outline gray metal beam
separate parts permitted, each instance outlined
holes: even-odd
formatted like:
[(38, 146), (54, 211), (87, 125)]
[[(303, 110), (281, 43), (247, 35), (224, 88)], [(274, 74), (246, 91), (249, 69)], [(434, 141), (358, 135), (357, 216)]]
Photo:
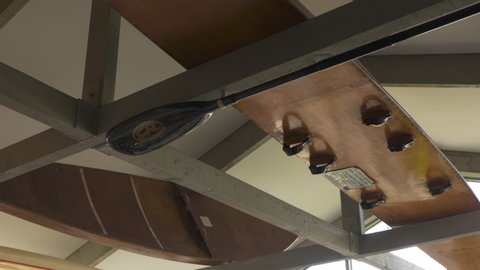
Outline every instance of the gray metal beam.
[(450, 151), (444, 150), (443, 152), (454, 166), (461, 172), (480, 173), (480, 153), (464, 152), (454, 151)]
[(112, 102), (114, 98), (114, 94), (116, 73), (120, 26), (120, 16), (117, 12), (113, 10), (108, 2), (101, 0), (93, 0), (92, 5), (90, 19), (89, 34), (83, 86), (82, 100), (95, 106), (100, 106)]
[(259, 147), (269, 139), (270, 137), (254, 123), (249, 121), (238, 129), (210, 150), (200, 158), (200, 160), (218, 169), (225, 171), (232, 167), (241, 160)]
[(78, 263), (84, 265), (88, 266), (92, 266), (92, 267), (97, 265), (108, 257), (116, 251), (116, 249), (111, 247), (105, 246), (91, 242), (87, 242), (66, 258), (66, 260)]
[[(343, 229), (349, 232), (353, 233), (357, 235), (362, 235), (364, 232), (364, 221), (363, 212), (358, 203), (349, 197), (348, 195), (341, 191), (340, 192), (342, 214), (341, 216)], [(353, 270), (352, 260), (348, 259), (344, 261), (346, 270)], [(354, 247), (357, 249), (360, 247)]]
[[(47, 165), (61, 159), (98, 145), (104, 143), (104, 138), (96, 136), (90, 138), (83, 141), (76, 141), (51, 129), (43, 133), (38, 134), (26, 139), (26, 140), (0, 150), (0, 182), (6, 181), (15, 177), (34, 170)], [(47, 136), (52, 134), (52, 137)]]
[(79, 101), (20, 72), (3, 64), (0, 65), (0, 88), (2, 92), (0, 96), (0, 103), (16, 111), (24, 114), (54, 128), (33, 136), (19, 143), (0, 150), (0, 182), (41, 167), (57, 160), (98, 145), (104, 143), (103, 135), (94, 136), (97, 130), (97, 106), (113, 101), (120, 25), (120, 17), (106, 2), (99, 0), (93, 0), (85, 69), (83, 101)]
[(363, 57), (359, 61), (364, 65), (380, 84), (387, 86), (480, 86), (480, 54), (447, 54), (445, 55), (383, 55)]
[[(453, 0), (393, 1), (374, 0), (366, 2), (360, 1), (355, 1), (332, 11), (257, 42), (216, 59), (105, 106), (101, 112), (99, 129), (102, 133), (124, 120), (143, 111), (162, 105), (194, 99), (210, 99), (217, 98), (225, 94), (232, 94), (310, 65), (314, 63), (350, 50), (446, 14), (480, 2), (476, 0)], [(383, 11), (371, 17), (372, 6)]]
[[(346, 259), (356, 259), (361, 260), (366, 257), (367, 262), (381, 266), (388, 264), (389, 266), (410, 267), (411, 265), (402, 261), (392, 262), (397, 259), (388, 255), (384, 256), (375, 256), (381, 254), (394, 250), (422, 244), (447, 240), (453, 238), (480, 233), (480, 228), (478, 225), (480, 221), (480, 209), (476, 211), (429, 221), (412, 225), (405, 226), (382, 232), (360, 236), (360, 254), (354, 255), (344, 255), (333, 253), (317, 245), (298, 248), (275, 254), (259, 257), (249, 260), (205, 268), (209, 270), (263, 269), (274, 270), (287, 270)], [(419, 269), (415, 267), (407, 269)]]
[(13, 173), (13, 168), (18, 168), (22, 166), (26, 166), (28, 163), (36, 160), (41, 157), (47, 156), (54, 152), (63, 150), (79, 142), (52, 129), (49, 129), (34, 136), (7, 147), (0, 150), (0, 172), (4, 172), (10, 169)]
[(17, 70), (0, 62), (0, 104), (25, 115), (54, 128), (71, 137), (80, 140), (90, 138), (95, 131), (96, 125), (96, 110), (90, 106), (67, 95)]
[[(252, 151), (251, 147), (240, 147), (245, 145), (245, 142), (236, 136), (240, 135), (251, 128), (251, 124), (247, 123), (240, 128), (237, 133), (229, 137), (214, 147), (199, 159), (204, 162), (220, 170), (225, 171), (232, 165)], [(104, 260), (113, 253), (117, 249), (91, 242), (88, 242), (82, 246), (65, 259), (79, 263), (84, 265), (95, 266)], [(258, 145), (260, 140), (259, 140), (254, 144)], [(224, 152), (229, 152), (226, 156)], [(225, 164), (231, 165), (227, 167)], [(250, 135), (250, 132), (245, 133)]]
[[(158, 105), (184, 100), (217, 97), (223, 93), (235, 92), (298, 69), (330, 56), (340, 53), (431, 19), (477, 2), (472, 0), (404, 1), (390, 3), (380, 0), (366, 4), (362, 1), (357, 1), (268, 38), (153, 86), (131, 96), (113, 103), (102, 109), (98, 137), (103, 137), (105, 131), (114, 125), (132, 115)], [(87, 138), (97, 127), (96, 121), (92, 119), (95, 112), (84, 103), (70, 100), (71, 98), (58, 92), (20, 72), (1, 64), (0, 69), (0, 103), (49, 125), (67, 135), (79, 139)], [(381, 16), (368, 16), (372, 4), (384, 11)], [(41, 158), (39, 163), (44, 164), (49, 161)], [(329, 26), (333, 24), (338, 26), (334, 30)], [(343, 19), (347, 17), (351, 19), (348, 23)], [(318, 35), (319, 29), (323, 31), (323, 35)], [(175, 89), (175, 95), (172, 95), (171, 89)], [(78, 146), (79, 151), (85, 150)]]
[(18, 12), (22, 9), (29, 0), (14, 0), (2, 11), (0, 8), (0, 29), (4, 27)]
[(369, 256), (362, 258), (358, 258), (357, 260), (367, 263), (382, 270), (426, 270), (393, 254), (389, 253), (380, 254)]
[(14, 145), (0, 150), (0, 182), (33, 170), (70, 155), (97, 145), (104, 142), (103, 138), (93, 135), (96, 129), (97, 110), (84, 102), (77, 100), (27, 75), (0, 62), (0, 104), (54, 128), (60, 132), (50, 130), (34, 136)]
[(480, 231), (480, 210), (476, 210), (471, 212), (461, 214), (424, 222), (411, 225), (404, 226), (390, 230), (361, 236), (360, 247), (361, 254), (367, 255), (385, 252), (408, 247), (415, 246), (421, 243), (423, 244), (441, 241), (463, 236), (478, 234)]
[(364, 232), (364, 222), (363, 211), (360, 207), (358, 203), (352, 199), (346, 194), (340, 190), (341, 205), (342, 211), (342, 225), (343, 229), (347, 231), (352, 232), (358, 235), (362, 235)]
[(290, 205), (268, 194), (198, 160), (190, 157), (168, 146), (141, 156), (132, 156), (120, 154), (109, 147), (105, 146), (96, 150), (98, 150), (126, 161), (152, 173), (161, 180), (167, 180), (190, 189), (241, 211), (259, 219), (272, 224), (338, 252), (344, 254), (353, 254), (357, 251), (351, 248), (357, 244), (356, 236), (332, 225), (312, 215)]
[(313, 265), (342, 260), (346, 258), (345, 256), (323, 247), (322, 246), (314, 245), (286, 251), (279, 253), (262, 256), (243, 261), (225, 264), (200, 269), (207, 270), (240, 270), (251, 269), (274, 270), (282, 270), (301, 269)]
[[(173, 102), (188, 100), (199, 97), (204, 99), (218, 97), (223, 94), (236, 92), (309, 65), (315, 62), (343, 52), (453, 11), (465, 6), (479, 2), (471, 0), (454, 0), (436, 1), (432, 0), (387, 2), (380, 0), (373, 0), (366, 4), (362, 1), (356, 1), (352, 4), (251, 45), (154, 86), (134, 95), (108, 105), (102, 109), (99, 125), (101, 133), (130, 116), (156, 106)], [(167, 147), (156, 152), (140, 157), (121, 157), (124, 159), (158, 174), (159, 177), (171, 180), (288, 230), (292, 231), (345, 254), (353, 255), (349, 242), (356, 237), (322, 222), (317, 219), (247, 185), (229, 176), (212, 169), (197, 160), (193, 160)], [(45, 114), (45, 104), (52, 103), (47, 100), (39, 101), (43, 104), (38, 109), (37, 100), (33, 103), (24, 98), (10, 98), (6, 100), (15, 105), (11, 107), (27, 109), (26, 113), (41, 119), (52, 114)], [(46, 119), (53, 122), (62, 131), (71, 131), (71, 125), (63, 125), (66, 121), (54, 122), (59, 119), (64, 120), (63, 115), (57, 115), (58, 119)], [(383, 10), (381, 16), (371, 16), (369, 12), (372, 5)], [(83, 122), (77, 120), (84, 118), (75, 117), (76, 121), (74, 127)], [(328, 32), (332, 25), (337, 25), (336, 29)], [(88, 121), (91, 125), (96, 126), (96, 121)], [(82, 105), (76, 112), (83, 112)], [(2, 100), (6, 97), (2, 88)], [(30, 113), (32, 107), (36, 113)], [(347, 22), (346, 17), (352, 19)]]

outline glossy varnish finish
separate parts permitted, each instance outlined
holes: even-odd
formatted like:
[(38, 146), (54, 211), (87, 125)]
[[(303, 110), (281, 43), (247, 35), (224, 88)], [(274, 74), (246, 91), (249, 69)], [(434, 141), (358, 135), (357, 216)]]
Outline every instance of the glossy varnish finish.
[(438, 261), (449, 270), (461, 270), (480, 269), (480, 235), (475, 235), (471, 236), (463, 237), (428, 245), (422, 245), (421, 248)]
[[(178, 186), (168, 182), (107, 171), (60, 164), (53, 164), (42, 168), (0, 184), (0, 210), (51, 228), (96, 242), (149, 255), (185, 262), (204, 264), (215, 264), (226, 261), (233, 261), (284, 250), (293, 242), (296, 236), (191, 191), (184, 189), (180, 192)], [(211, 225), (202, 223), (198, 215), (210, 218)], [(222, 245), (226, 242), (230, 242), (227, 249)], [(224, 226), (233, 222), (232, 226)]]
[(224, 0), (204, 0), (200, 1), (188, 0), (108, 0), (114, 8), (118, 10), (122, 16), (187, 69), (198, 65), (251, 43), (292, 26), (305, 20), (304, 15), (295, 9), (289, 0), (229, 0), (227, 5)]
[[(260, 254), (269, 254), (273, 247), (286, 247), (296, 239), (296, 236), (292, 234), (286, 234), (284, 230), (257, 219), (253, 219), (248, 215), (208, 198), (193, 191), (183, 188), (179, 188), (185, 201), (187, 209), (190, 211), (195, 223), (200, 231), (211, 254), (215, 258), (226, 260), (230, 258), (246, 259), (254, 257)], [(268, 244), (263, 241), (267, 240), (259, 235), (269, 235)], [(250, 226), (244, 226), (244, 220), (251, 220)]]
[[(336, 160), (331, 170), (353, 167), (361, 168), (367, 175), (375, 181), (375, 186), (369, 188), (344, 191), (360, 203), (360, 194), (369, 191), (382, 191), (386, 199), (386, 203), (372, 210), (375, 215), (390, 225), (408, 224), (469, 211), (479, 208), (479, 203), (460, 175), (439, 150), (435, 147), (418, 126), (381, 87), (377, 85), (358, 64), (351, 62), (295, 80), (243, 101), (234, 106), (283, 144), (284, 135), (299, 133), (308, 133), (313, 141), (298, 156), (306, 162), (305, 170), (314, 157), (334, 155)], [(480, 236), (472, 236), (445, 241), (441, 243), (424, 245), (421, 248), (449, 269), (478, 269), (480, 264), (478, 253), (480, 249)], [(381, 127), (368, 127), (362, 124), (362, 114), (373, 104), (386, 108), (394, 118)], [(390, 152), (387, 148), (389, 138), (402, 133), (413, 134), (416, 141), (412, 147), (403, 152)], [(431, 196), (427, 188), (427, 180), (449, 179), (454, 187), (444, 193), (436, 196)]]
[[(374, 214), (389, 224), (394, 225), (408, 224), (477, 209), (479, 205), (473, 194), (457, 171), (431, 142), (417, 125), (394, 101), (391, 97), (368, 76), (358, 65), (353, 63), (348, 63), (298, 79), (243, 101), (234, 106), (279, 141), (283, 142), (285, 136), (298, 131), (308, 133), (313, 140), (299, 156), (308, 164), (319, 157), (334, 155), (337, 160), (330, 170), (357, 167), (361, 169), (377, 183), (370, 188), (345, 190), (351, 197), (360, 203), (360, 194), (365, 194), (370, 191), (381, 191), (385, 195), (386, 203), (373, 210)], [(373, 105), (378, 105), (389, 110), (394, 118), (382, 127), (370, 127), (362, 124), (362, 112)], [(402, 133), (413, 134), (416, 141), (413, 147), (403, 152), (390, 152), (387, 147), (388, 139)], [(449, 179), (453, 185), (452, 189), (438, 196), (431, 196), (427, 188), (427, 180)]]

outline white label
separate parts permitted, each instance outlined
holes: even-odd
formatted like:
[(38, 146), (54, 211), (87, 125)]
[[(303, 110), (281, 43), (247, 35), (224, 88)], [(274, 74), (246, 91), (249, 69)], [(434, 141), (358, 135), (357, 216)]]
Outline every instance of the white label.
[(374, 185), (374, 181), (365, 174), (361, 169), (354, 167), (349, 168), (326, 172), (327, 178), (333, 183), (342, 189), (347, 190), (352, 189), (365, 188)]
[(201, 216), (199, 217), (204, 227), (213, 227), (213, 226), (210, 219), (206, 216)]

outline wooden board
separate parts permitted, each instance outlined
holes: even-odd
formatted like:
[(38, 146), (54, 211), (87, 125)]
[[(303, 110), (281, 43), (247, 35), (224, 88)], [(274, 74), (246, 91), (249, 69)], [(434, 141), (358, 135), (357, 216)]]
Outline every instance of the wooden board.
[[(301, 131), (309, 134), (312, 140), (308, 147), (298, 155), (308, 164), (319, 155), (334, 155), (336, 160), (329, 170), (335, 170), (353, 167), (359, 168), (375, 182), (373, 186), (361, 189), (344, 190), (359, 203), (361, 194), (379, 190), (384, 194), (387, 202), (373, 210), (374, 214), (390, 225), (408, 224), (469, 211), (479, 207), (479, 203), (463, 179), (456, 170), (433, 144), (419, 127), (398, 105), (390, 96), (367, 75), (358, 64), (352, 62), (310, 75), (275, 88), (238, 103), (235, 107), (280, 142), (284, 143), (284, 137), (293, 132)], [(362, 111), (371, 104), (380, 106), (388, 110), (394, 117), (385, 126), (377, 127), (366, 126), (362, 122)], [(387, 147), (389, 139), (403, 133), (414, 135), (415, 141), (413, 147), (402, 152), (391, 152)], [(428, 192), (427, 182), (437, 179), (449, 179), (453, 185), (452, 189), (441, 195), (433, 196)]]
[(300, 12), (287, 0), (229, 0), (227, 5), (224, 0), (204, 0), (200, 1), (188, 0), (177, 0), (173, 1), (161, 0), (144, 0), (140, 1), (122, 0), (108, 0), (114, 8), (118, 10), (122, 16), (181, 64), (188, 69), (230, 52), (299, 23), (305, 21), (305, 16)]
[[(418, 126), (384, 90), (355, 62), (351, 62), (301, 78), (237, 103), (235, 107), (281, 143), (294, 132), (308, 133), (313, 141), (298, 156), (306, 162), (305, 170), (316, 157), (327, 155), (334, 155), (336, 160), (329, 170), (335, 170), (353, 167), (359, 168), (374, 181), (376, 185), (366, 188), (343, 190), (359, 203), (363, 192), (380, 191), (385, 195), (386, 202), (373, 210), (375, 215), (390, 225), (410, 224), (478, 209), (480, 204), (461, 176)], [(480, 249), (479, 237), (475, 236), (462, 239), (449, 240), (441, 244), (434, 244), (422, 246), (424, 250), (444, 265), (456, 265), (452, 269), (475, 269), (463, 266), (479, 265), (480, 261), (478, 257), (472, 256), (471, 245), (475, 246), (475, 250)], [(362, 122), (363, 115), (372, 104), (387, 109), (394, 117), (382, 127), (365, 126)], [(412, 147), (402, 152), (391, 152), (387, 147), (389, 138), (402, 133), (414, 134), (415, 142)], [(436, 196), (430, 194), (427, 187), (427, 182), (437, 179), (449, 179), (454, 187), (444, 193)], [(446, 251), (454, 255), (442, 256)]]
[[(168, 182), (107, 171), (60, 164), (52, 164), (0, 184), (0, 210), (50, 228), (79, 237), (106, 245), (167, 259), (200, 264), (216, 264), (221, 262), (238, 260), (285, 250), (296, 238), (292, 234), (189, 190), (182, 189), (183, 194), (188, 194), (188, 204), (175, 184)], [(210, 218), (211, 225), (207, 226), (201, 222), (200, 216)], [(229, 249), (224, 249), (224, 241), (230, 242)], [(231, 221), (236, 222), (231, 226), (223, 226)]]

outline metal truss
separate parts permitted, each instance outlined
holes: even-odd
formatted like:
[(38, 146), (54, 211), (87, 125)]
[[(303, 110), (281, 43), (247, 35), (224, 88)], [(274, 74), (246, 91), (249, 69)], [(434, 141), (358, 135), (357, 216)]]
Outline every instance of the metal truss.
[[(52, 127), (52, 129), (0, 150), (0, 181), (4, 181), (86, 149), (93, 148), (125, 160), (156, 174), (159, 179), (171, 181), (211, 197), (221, 202), (313, 241), (319, 245), (304, 247), (241, 262), (212, 267), (208, 269), (287, 269), (347, 258), (359, 258), (425, 242), (437, 241), (478, 232), (477, 223), (480, 219), (479, 211), (403, 227), (374, 235), (364, 235), (338, 228), (245, 183), (219, 170), (168, 147), (144, 156), (127, 156), (116, 153), (104, 145), (105, 134), (111, 127), (136, 114), (154, 107), (176, 102), (217, 98), (223, 95), (235, 93), (369, 43), (444, 15), (480, 3), (473, 0), (447, 0), (395, 1), (374, 0), (367, 2), (357, 1), (231, 53), (111, 103), (112, 92), (101, 92), (104, 87), (113, 89), (114, 70), (116, 59), (118, 24), (108, 8), (97, 7), (101, 16), (92, 16), (87, 60), (87, 74), (92, 66), (100, 64), (104, 67), (88, 75), (85, 80), (83, 100), (76, 100), (49, 86), (0, 62), (0, 104)], [(372, 7), (382, 9), (382, 16), (370, 16)], [(38, 144), (44, 145), (37, 151), (27, 151)], [(102, 4), (95, 0), (93, 6)], [(106, 14), (111, 19), (102, 20)], [(349, 23), (345, 23), (345, 18), (349, 18)], [(108, 31), (100, 31), (102, 26)]]

